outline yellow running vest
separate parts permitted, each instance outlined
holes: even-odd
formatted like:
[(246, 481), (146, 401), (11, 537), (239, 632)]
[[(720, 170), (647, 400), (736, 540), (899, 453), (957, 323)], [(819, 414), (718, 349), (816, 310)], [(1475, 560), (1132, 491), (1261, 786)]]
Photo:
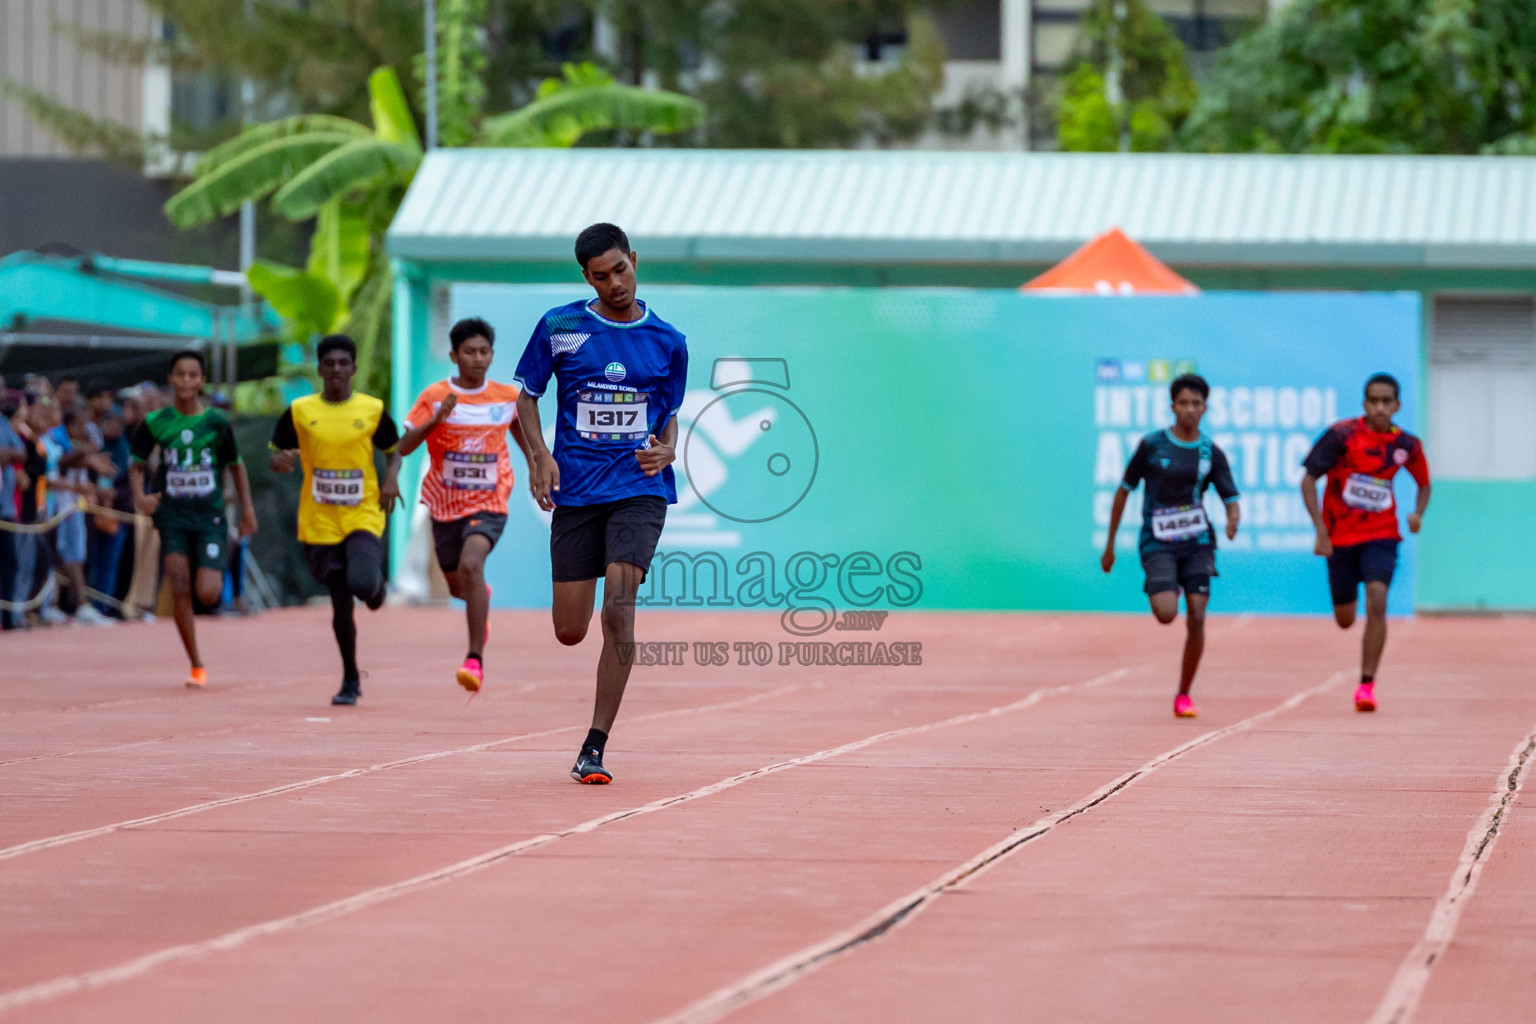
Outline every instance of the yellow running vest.
[(384, 410), (382, 400), (356, 392), (342, 404), (327, 403), (318, 394), (296, 399), (291, 407), (305, 478), (298, 513), (298, 539), (313, 546), (339, 544), (352, 532), (365, 531), (381, 537), (387, 520), (379, 502), (379, 486), (375, 467), (373, 438)]

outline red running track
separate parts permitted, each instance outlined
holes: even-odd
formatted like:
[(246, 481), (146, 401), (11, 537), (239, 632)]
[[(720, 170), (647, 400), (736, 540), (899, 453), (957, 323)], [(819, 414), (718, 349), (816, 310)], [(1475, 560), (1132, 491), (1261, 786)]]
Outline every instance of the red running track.
[[(1349, 704), (1359, 639), (1320, 619), (1213, 618), (1195, 722), (1170, 715), (1181, 633), (1137, 616), (895, 615), (878, 634), (829, 636), (923, 644), (918, 666), (663, 666), (638, 666), (608, 757), (615, 785), (579, 787), (566, 776), (589, 715), (596, 643), (559, 648), (544, 614), (495, 613), (486, 694), (468, 705), (453, 682), (463, 623), (451, 610), (390, 609), (362, 619), (364, 701), (355, 709), (328, 706), (339, 672), (324, 609), (202, 624), (210, 690), (184, 691), (181, 655), (169, 623), (0, 637), (0, 1019), (22, 1021), (584, 1020), (1449, 1022), (1531, 1020), (1536, 989), (1536, 821), (1525, 786), (1536, 708), (1527, 673), (1536, 651), (1536, 621), (1427, 619), (1394, 623), (1375, 715), (1356, 715)], [(773, 616), (644, 613), (644, 641), (784, 641)]]

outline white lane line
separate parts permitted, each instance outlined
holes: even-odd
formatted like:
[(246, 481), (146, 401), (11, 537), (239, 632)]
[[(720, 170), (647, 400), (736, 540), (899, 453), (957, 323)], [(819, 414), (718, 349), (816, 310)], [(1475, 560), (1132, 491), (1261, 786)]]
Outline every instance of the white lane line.
[(1268, 710), (1219, 729), (1207, 732), (1158, 756), (1091, 793), (1074, 804), (1021, 829), (921, 887), (902, 896), (850, 928), (793, 953), (744, 978), (719, 989), (662, 1021), (666, 1024), (696, 1024), (717, 1021), (793, 983), (912, 919), (945, 892), (960, 886), (1029, 843), (1043, 837), (1060, 824), (1099, 805), (1163, 765), (1232, 734), (1244, 731), (1300, 705), (1303, 701), (1351, 677), (1352, 673), (1344, 670)]
[(964, 724), (1029, 708), (1047, 697), (1095, 687), (1126, 676), (1131, 669), (1123, 668), (1087, 680), (1036, 690), (1021, 700), (982, 711), (965, 713), (942, 720), (886, 731), (832, 748), (742, 772), (703, 787), (597, 817), (566, 829), (515, 842), (448, 866), (284, 917), (241, 928), (207, 940), (165, 948), (108, 968), (59, 977), (0, 994), (0, 1012), (134, 979), (162, 966), (236, 948), (251, 940), (313, 925), (478, 872), (508, 858), (548, 845), (562, 838), (591, 832), (605, 825), (701, 799), (736, 787), (749, 781), (860, 750), (885, 741)]
[[(286, 784), (258, 791), (191, 805), (175, 810), (36, 840), (0, 849), (0, 861), (58, 847), (128, 829), (140, 828), (191, 815), (391, 769), (427, 762), (446, 757), (483, 751), (510, 744), (580, 730), (581, 726), (567, 726), (518, 735), (458, 748), (427, 753)], [(725, 710), (743, 706), (799, 689), (798, 683), (727, 702), (651, 713), (629, 721), (638, 722), (687, 714)]]
[(1502, 827), (1508, 818), (1529, 774), (1527, 770), (1536, 752), (1536, 727), (1518, 743), (1497, 779), (1488, 805), (1469, 831), (1461, 854), (1446, 890), (1434, 907), (1423, 935), (1405, 957), (1377, 1008), (1369, 1019), (1370, 1024), (1408, 1024), (1431, 977), (1432, 970), (1454, 938), (1462, 912), (1474, 894), (1484, 866), (1490, 858)]

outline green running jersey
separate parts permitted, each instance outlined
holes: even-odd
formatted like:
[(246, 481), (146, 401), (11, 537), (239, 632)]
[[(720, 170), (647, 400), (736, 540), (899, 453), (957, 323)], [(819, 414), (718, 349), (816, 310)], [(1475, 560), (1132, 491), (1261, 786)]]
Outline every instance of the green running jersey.
[(223, 413), (210, 407), (193, 416), (182, 415), (172, 405), (150, 412), (134, 434), (131, 451), (136, 462), (147, 462), (157, 447), (161, 450), (161, 461), (151, 490), (162, 494), (154, 519), (157, 527), (202, 530), (224, 525), (225, 504), (223, 488), (223, 470), (241, 461), (231, 423)]

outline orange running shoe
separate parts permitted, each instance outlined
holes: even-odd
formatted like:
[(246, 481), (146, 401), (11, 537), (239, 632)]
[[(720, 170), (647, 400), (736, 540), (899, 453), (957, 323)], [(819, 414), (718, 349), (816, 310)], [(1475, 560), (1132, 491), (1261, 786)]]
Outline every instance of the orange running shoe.
[(207, 673), (205, 668), (201, 667), (195, 667), (190, 669), (190, 674), (185, 684), (187, 688), (195, 688), (199, 689), (206, 688), (207, 682)]
[(479, 658), (467, 657), (456, 673), (456, 682), (470, 692), (475, 693), (479, 691), (483, 682), (483, 667)]
[(1374, 694), (1374, 682), (1362, 682), (1357, 688), (1354, 694), (1354, 704), (1357, 712), (1374, 712), (1377, 706)]
[(1193, 718), (1198, 717), (1198, 711), (1191, 698), (1186, 694), (1178, 694), (1174, 703), (1174, 713), (1176, 717), (1185, 718)]

